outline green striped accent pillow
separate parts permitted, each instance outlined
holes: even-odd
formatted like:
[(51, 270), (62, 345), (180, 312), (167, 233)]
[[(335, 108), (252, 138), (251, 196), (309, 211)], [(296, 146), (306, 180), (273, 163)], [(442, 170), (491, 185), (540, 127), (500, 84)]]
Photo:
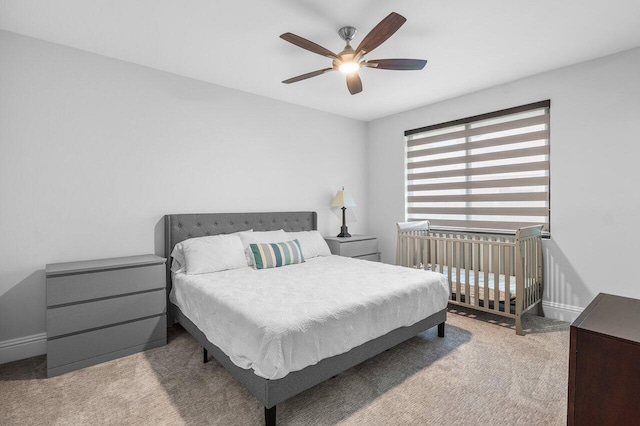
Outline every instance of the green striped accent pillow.
[(254, 258), (254, 265), (255, 269), (264, 269), (278, 267), (305, 262), (300, 245), (299, 241), (297, 240), (277, 243), (253, 243), (249, 245)]

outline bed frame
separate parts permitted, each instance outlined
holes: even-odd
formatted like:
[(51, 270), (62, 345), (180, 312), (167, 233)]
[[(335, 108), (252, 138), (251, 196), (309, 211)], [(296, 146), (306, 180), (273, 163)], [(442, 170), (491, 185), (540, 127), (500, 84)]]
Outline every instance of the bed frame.
[[(271, 426), (276, 424), (276, 405), (422, 332), (438, 325), (438, 336), (444, 337), (444, 326), (446, 318), (446, 309), (435, 313), (411, 326), (398, 328), (385, 335), (356, 347), (343, 354), (324, 359), (316, 364), (291, 373), (277, 380), (269, 380), (255, 375), (252, 370), (238, 367), (218, 347), (211, 343), (195, 324), (186, 317), (177, 306), (168, 301), (168, 324), (172, 325), (177, 320), (203, 347), (204, 363), (208, 360), (209, 353), (255, 396), (265, 406), (265, 425)], [(170, 254), (177, 243), (189, 238), (229, 233), (250, 229), (261, 231), (284, 229), (286, 231), (300, 231), (317, 230), (317, 214), (313, 212), (272, 212), (268, 213), (223, 213), (201, 214), (177, 214), (165, 216), (165, 256), (167, 260), (167, 295), (171, 291), (172, 283)]]
[[(406, 231), (398, 224), (397, 264), (415, 268), (422, 268), (442, 273), (448, 277), (450, 289), (448, 303), (467, 307), (515, 319), (517, 335), (524, 335), (521, 322), (521, 315), (537, 306), (539, 316), (543, 316), (542, 307), (543, 281), (542, 224), (518, 229), (514, 235), (429, 230), (427, 221), (427, 229)], [(509, 288), (515, 282), (515, 295)]]

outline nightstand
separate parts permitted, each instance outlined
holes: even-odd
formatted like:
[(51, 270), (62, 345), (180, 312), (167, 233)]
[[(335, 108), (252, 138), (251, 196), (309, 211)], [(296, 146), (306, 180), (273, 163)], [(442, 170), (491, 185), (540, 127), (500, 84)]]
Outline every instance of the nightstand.
[(46, 265), (47, 376), (54, 376), (166, 344), (166, 288), (165, 259), (154, 255), (136, 256)]
[(346, 238), (334, 237), (325, 238), (332, 254), (337, 255), (380, 262), (380, 254), (378, 251), (378, 246), (377, 237), (365, 235), (355, 235)]

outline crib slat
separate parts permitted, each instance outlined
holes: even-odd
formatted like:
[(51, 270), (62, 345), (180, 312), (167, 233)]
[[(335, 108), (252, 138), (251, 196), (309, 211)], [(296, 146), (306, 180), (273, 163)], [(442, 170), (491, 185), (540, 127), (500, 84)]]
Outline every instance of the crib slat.
[(505, 286), (505, 311), (510, 312), (510, 304), (511, 294), (510, 290), (511, 262), (511, 246), (504, 246), (505, 253), (504, 254), (504, 264)]
[(423, 243), (425, 246), (426, 255), (425, 264), (425, 268), (431, 270), (433, 270), (432, 261), (432, 255), (431, 244), (432, 240), (424, 240)]
[(453, 242), (448, 243), (445, 239), (444, 243), (445, 263), (443, 264), (447, 266), (448, 279), (449, 281), (450, 290), (449, 294), (451, 299), (453, 293), (453, 288), (452, 271), (453, 261), (452, 256), (453, 250), (452, 251)]
[(402, 253), (403, 265), (406, 266), (410, 266), (408, 260), (408, 241), (407, 237), (404, 237), (402, 241)]
[(437, 272), (442, 273), (443, 273), (442, 269), (441, 246), (441, 241), (437, 240), (435, 240), (435, 245), (436, 249), (435, 260), (437, 267)]
[[(522, 304), (523, 309), (527, 302), (527, 296), (526, 292), (527, 282), (527, 252), (526, 241), (521, 241), (519, 246), (520, 252), (520, 256), (518, 260), (520, 260), (520, 268), (522, 269), (517, 270), (516, 277), (516, 282), (518, 282), (518, 278), (522, 278), (520, 280), (522, 288), (517, 287), (516, 292), (521, 294)], [(516, 266), (517, 268), (518, 263), (516, 260)]]
[(409, 249), (411, 246), (411, 240), (408, 238), (406, 238), (405, 241), (405, 246), (407, 262), (407, 266), (412, 267), (413, 267), (413, 261), (411, 258), (412, 254), (410, 249)]
[(541, 239), (537, 239), (536, 245), (537, 247), (537, 257), (538, 255), (537, 268), (538, 273), (537, 280), (537, 300), (541, 300), (543, 296), (542, 292), (544, 287), (543, 262), (544, 262), (543, 257), (542, 243)]
[(540, 285), (538, 284), (540, 280), (538, 276), (538, 270), (540, 266), (540, 257), (538, 257), (538, 241), (536, 238), (533, 250), (535, 251), (535, 257), (534, 255), (535, 263), (535, 279), (534, 277), (535, 285), (535, 301), (533, 302), (537, 302), (541, 298), (539, 297), (540, 291)]
[(533, 239), (529, 239), (528, 244), (529, 242), (529, 257), (530, 261), (529, 266), (529, 292), (530, 298), (529, 307), (533, 305), (534, 301), (534, 257), (535, 254), (533, 249), (534, 241)]
[[(494, 284), (493, 286), (494, 290), (493, 294), (494, 298), (494, 310), (500, 311), (500, 295), (499, 276), (500, 254), (500, 245), (493, 245), (493, 266)], [(498, 241), (497, 237), (494, 241)]]
[(489, 243), (487, 238), (483, 245), (483, 259), (484, 267), (483, 265), (484, 275), (484, 307), (489, 310), (489, 284), (488, 286), (489, 278), (489, 260), (490, 262), (489, 255)]
[(407, 266), (412, 267), (413, 267), (413, 258), (412, 260), (413, 253), (411, 253), (411, 239), (409, 238), (408, 237), (405, 241), (405, 249), (407, 252), (406, 256), (407, 258)]
[(537, 262), (538, 262), (537, 258), (537, 254), (536, 245), (537, 242), (534, 238), (532, 241), (532, 305), (536, 303), (537, 285)]
[[(420, 268), (421, 256), (419, 243), (419, 239), (415, 238), (412, 238), (412, 262), (414, 266), (414, 268)], [(415, 237), (415, 233), (414, 231), (414, 235)]]
[(530, 280), (529, 273), (529, 266), (530, 262), (529, 257), (530, 253), (529, 246), (529, 241), (525, 239), (524, 244), (524, 276), (524, 293), (525, 303), (523, 307), (525, 309), (530, 305), (529, 285)]
[(524, 269), (523, 274), (523, 290), (524, 302), (523, 309), (525, 309), (529, 306), (529, 302), (530, 302), (528, 289), (529, 287), (529, 258), (528, 241), (525, 240), (523, 243), (524, 255), (524, 260), (523, 265)]
[[(435, 261), (438, 267), (438, 272), (443, 273), (444, 273), (442, 268), (443, 264), (442, 251), (443, 249), (441, 240), (437, 239), (435, 241)], [(438, 234), (436, 237), (439, 238)]]
[[(537, 244), (538, 262), (537, 266), (538, 276), (537, 283), (538, 281), (538, 293), (537, 300), (540, 300), (540, 304), (543, 297), (544, 281), (544, 276), (543, 265), (544, 263), (542, 242), (541, 238), (537, 238)], [(539, 314), (542, 314), (542, 310), (541, 305), (539, 309)]]
[(465, 302), (468, 304), (472, 304), (470, 288), (470, 276), (469, 272), (470, 268), (469, 265), (472, 260), (470, 253), (470, 246), (469, 239), (470, 238), (466, 237), (463, 243), (464, 247), (464, 257), (465, 279)]
[(537, 267), (536, 250), (536, 240), (532, 238), (531, 243), (531, 257), (532, 261), (531, 268), (531, 304), (533, 305), (536, 300), (536, 271)]
[(437, 271), (437, 259), (436, 257), (437, 253), (436, 246), (436, 240), (432, 239), (429, 241), (430, 247), (430, 262), (432, 271)]
[(430, 270), (432, 269), (431, 262), (430, 240), (421, 240), (421, 241), (423, 245), (424, 256), (423, 261), (425, 270)]
[(528, 245), (528, 260), (529, 258), (528, 267), (528, 273), (529, 281), (528, 285), (529, 303), (527, 307), (531, 306), (533, 298), (533, 290), (532, 292), (533, 287), (532, 283), (533, 279), (533, 271), (532, 267), (533, 261), (533, 256), (532, 244), (534, 240), (530, 239), (527, 241)]
[(460, 260), (459, 248), (460, 244), (458, 242), (454, 242), (454, 261), (453, 265), (455, 268), (456, 273), (455, 274), (455, 281), (456, 299), (457, 303), (461, 301), (461, 287), (460, 264)]
[(401, 265), (404, 266), (409, 266), (407, 262), (406, 247), (407, 242), (406, 240), (406, 236), (401, 237)]
[(474, 294), (475, 298), (474, 302), (475, 306), (479, 306), (480, 295), (479, 292), (479, 280), (480, 258), (480, 243), (474, 243), (472, 247), (473, 247), (473, 251), (472, 255), (474, 262)]
[(458, 280), (460, 288), (460, 297), (462, 302), (468, 303), (468, 295), (465, 293), (466, 289), (466, 285), (467, 277), (465, 274), (465, 266), (466, 260), (464, 251), (465, 247), (464, 236), (457, 236), (461, 240), (458, 245), (459, 255), (458, 262), (459, 266), (458, 273)]
[(408, 235), (403, 238), (402, 250), (403, 262), (403, 266), (407, 266), (407, 267), (411, 266), (409, 263), (408, 259), (409, 253), (408, 246), (409, 242), (408, 239)]
[[(411, 238), (411, 254), (412, 252), (411, 261), (414, 268), (419, 268), (420, 266), (419, 261), (420, 263), (420, 256), (418, 243), (418, 239), (416, 238)], [(415, 236), (415, 231), (414, 234)]]
[(532, 294), (531, 287), (531, 246), (532, 240), (530, 239), (528, 240), (527, 241), (527, 300), (528, 298), (527, 303), (526, 309), (527, 308), (532, 305), (531, 304), (531, 292)]

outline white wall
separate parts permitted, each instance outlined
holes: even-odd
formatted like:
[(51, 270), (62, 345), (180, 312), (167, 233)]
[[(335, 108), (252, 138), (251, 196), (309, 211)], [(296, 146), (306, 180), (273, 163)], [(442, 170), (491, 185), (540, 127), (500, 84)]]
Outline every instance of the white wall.
[(367, 232), (367, 204), (365, 150), (365, 123), (241, 92), (10, 33), (0, 31), (0, 241), (0, 350), (11, 351), (13, 346), (26, 345), (24, 355), (42, 350), (45, 327), (45, 289), (44, 268), (46, 263), (163, 252), (162, 217), (167, 213), (309, 210), (318, 211), (320, 233), (328, 236), (339, 232), (340, 219), (328, 209), (333, 196), (341, 185), (346, 185), (358, 203), (354, 210), (359, 220), (349, 224), (351, 232)]
[(395, 222), (404, 220), (404, 131), (551, 98), (551, 240), (545, 241), (546, 267), (545, 311), (548, 315), (571, 320), (599, 291), (631, 297), (640, 297), (640, 290), (635, 271), (638, 262), (640, 234), (639, 220), (640, 216), (640, 142), (637, 135), (640, 114), (640, 47), (622, 53), (531, 77), (368, 123), (367, 129), (369, 184), (370, 232), (379, 234), (384, 262), (395, 262)]
[(345, 184), (356, 198), (358, 222), (349, 222), (350, 232), (370, 232), (379, 235), (384, 262), (394, 262), (396, 222), (404, 219), (403, 134), (405, 130), (551, 98), (551, 212), (552, 239), (545, 243), (547, 258), (546, 309), (552, 316), (569, 318), (601, 291), (640, 298), (632, 271), (638, 254), (640, 195), (638, 190), (640, 145), (634, 131), (640, 115), (640, 49), (554, 71), (364, 124), (357, 121), (260, 97), (6, 32), (0, 31), (0, 296), (0, 361), (44, 352), (45, 312), (44, 266), (48, 263), (162, 251), (162, 216), (167, 213), (290, 210), (317, 210), (322, 234), (334, 235), (341, 221), (327, 208), (338, 186)]

